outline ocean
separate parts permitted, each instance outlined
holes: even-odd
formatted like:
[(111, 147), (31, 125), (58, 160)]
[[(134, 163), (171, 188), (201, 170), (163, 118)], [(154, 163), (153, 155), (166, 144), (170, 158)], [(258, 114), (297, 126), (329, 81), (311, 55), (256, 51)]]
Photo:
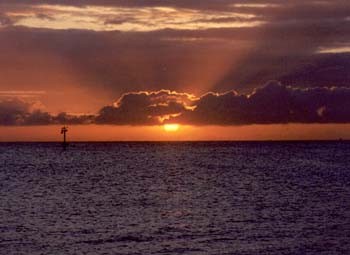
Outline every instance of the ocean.
[(67, 150), (63, 151), (60, 143), (0, 143), (0, 254), (149, 254), (350, 254), (350, 143), (344, 141), (332, 142), (132, 142), (110, 143), (71, 143)]

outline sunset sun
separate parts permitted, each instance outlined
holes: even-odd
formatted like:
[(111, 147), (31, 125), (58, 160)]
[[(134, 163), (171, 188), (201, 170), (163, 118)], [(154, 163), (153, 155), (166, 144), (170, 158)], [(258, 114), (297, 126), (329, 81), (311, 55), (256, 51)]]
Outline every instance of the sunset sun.
[(174, 132), (178, 131), (179, 127), (179, 124), (164, 124), (164, 126), (163, 126), (165, 131), (168, 132)]

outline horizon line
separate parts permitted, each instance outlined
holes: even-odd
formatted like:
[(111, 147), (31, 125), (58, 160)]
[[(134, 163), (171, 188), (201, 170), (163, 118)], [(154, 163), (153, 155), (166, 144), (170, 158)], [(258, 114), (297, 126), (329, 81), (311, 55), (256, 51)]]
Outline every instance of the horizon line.
[[(166, 142), (170, 143), (189, 142), (350, 142), (350, 139), (344, 139), (341, 138), (337, 139), (266, 139), (258, 140), (246, 139), (248, 140), (243, 139), (229, 140), (225, 139), (209, 140), (205, 139), (201, 140), (148, 140), (91, 140), (93, 141), (87, 140), (83, 140), (77, 141), (75, 140), (66, 142), (68, 143), (159, 143)], [(39, 140), (24, 141), (16, 140), (9, 140), (7, 141), (0, 141), (0, 145), (2, 143), (63, 143), (62, 141), (46, 140), (41, 141)]]

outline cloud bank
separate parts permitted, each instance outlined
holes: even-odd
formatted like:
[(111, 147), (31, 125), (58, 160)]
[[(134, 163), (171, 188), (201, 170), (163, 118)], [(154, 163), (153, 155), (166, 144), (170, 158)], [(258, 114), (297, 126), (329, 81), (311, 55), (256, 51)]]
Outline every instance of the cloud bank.
[(63, 112), (57, 115), (53, 115), (49, 113), (42, 110), (42, 104), (38, 101), (27, 101), (21, 98), (0, 98), (0, 126), (17, 126), (40, 125), (65, 124), (88, 124), (93, 122), (94, 116), (84, 115), (76, 116), (68, 114)]
[(106, 106), (102, 108), (96, 118), (96, 123), (105, 124), (130, 125), (152, 125), (162, 124), (163, 120), (180, 114), (186, 111), (191, 107), (194, 102), (194, 96), (190, 94), (173, 92), (166, 90), (162, 90), (157, 92), (136, 92), (124, 94), (113, 106)]
[(222, 94), (210, 92), (200, 97), (196, 97), (192, 94), (163, 90), (152, 92), (133, 92), (124, 94), (113, 105), (105, 106), (95, 115), (83, 115), (77, 116), (64, 113), (53, 115), (38, 108), (39, 102), (27, 102), (22, 99), (10, 98), (0, 100), (0, 125), (14, 126), (62, 124), (97, 124), (120, 125), (161, 125), (165, 123), (178, 123), (188, 125), (238, 125), (261, 124), (306, 123), (350, 123), (350, 88), (338, 87), (298, 88), (283, 85), (275, 80), (270, 82), (248, 94), (240, 94), (234, 90)]
[(237, 92), (233, 91), (222, 94), (209, 93), (201, 97), (196, 104), (196, 108), (192, 111), (186, 111), (177, 118), (172, 118), (171, 121), (196, 125), (231, 125), (254, 124), (270, 124), (293, 123), (350, 123), (350, 88), (329, 88), (325, 87), (304, 89), (283, 86), (278, 81), (272, 81), (262, 87), (257, 89), (253, 93), (246, 95), (239, 95)]

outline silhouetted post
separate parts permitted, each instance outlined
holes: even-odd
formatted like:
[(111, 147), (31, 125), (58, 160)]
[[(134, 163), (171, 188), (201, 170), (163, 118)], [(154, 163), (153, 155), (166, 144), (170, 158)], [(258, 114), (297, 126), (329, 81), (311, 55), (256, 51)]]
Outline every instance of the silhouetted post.
[(67, 145), (66, 138), (66, 134), (68, 131), (68, 129), (65, 125), (63, 128), (62, 126), (61, 133), (62, 135), (63, 133), (63, 149), (66, 150)]

